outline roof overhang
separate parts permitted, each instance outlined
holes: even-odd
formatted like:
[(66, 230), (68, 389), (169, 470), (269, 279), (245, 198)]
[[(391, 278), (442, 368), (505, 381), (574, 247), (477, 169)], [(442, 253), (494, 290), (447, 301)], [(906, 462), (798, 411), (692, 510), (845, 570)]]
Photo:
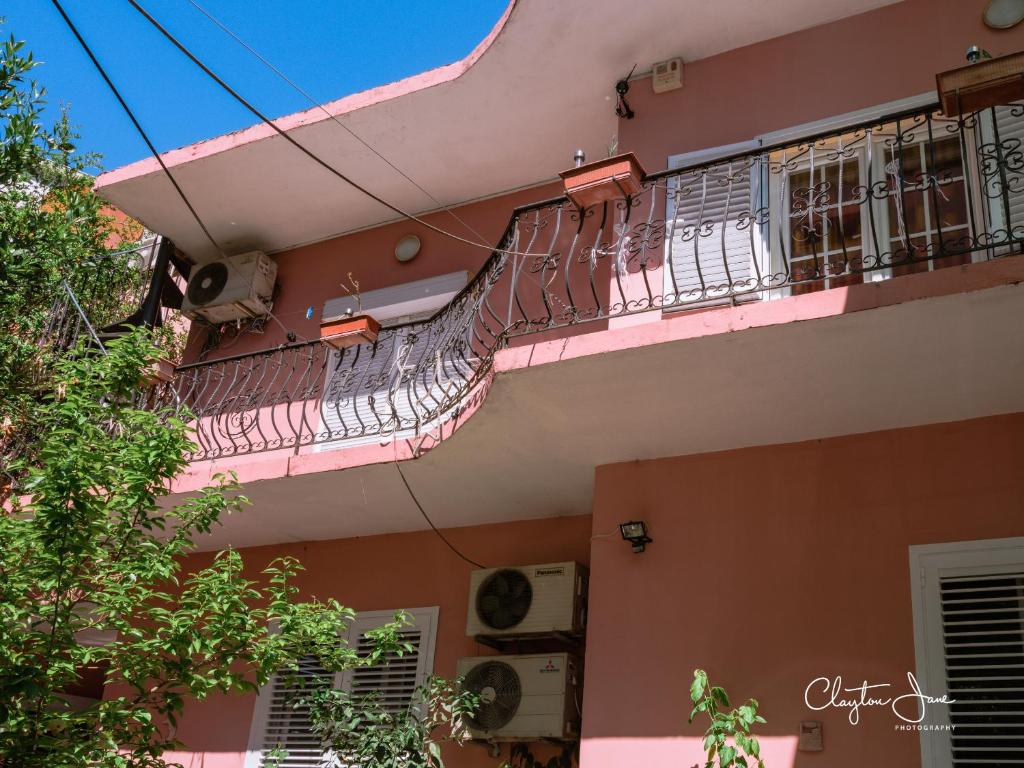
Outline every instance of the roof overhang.
[[(404, 80), (340, 99), (320, 107), (282, 117), (276, 123), (294, 138), (360, 184), (404, 210), (420, 214), (438, 206), (335, 122), (342, 121), (444, 205), (453, 205), (552, 180), (570, 164), (574, 150), (582, 147), (591, 158), (604, 156), (616, 130), (613, 84), (638, 64), (638, 71), (674, 55), (690, 61), (879, 7), (895, 0), (775, 0), (767, 4), (744, 0), (650, 0), (625, 8), (618, 0), (592, 0), (586, 3), (553, 3), (546, 0), (514, 0), (490, 33), (466, 59)], [(263, 123), (166, 153), (162, 156), (226, 253), (257, 249), (272, 252), (394, 220), (396, 213), (363, 195), (308, 159)], [(103, 197), (176, 243), (198, 261), (216, 255), (152, 157), (100, 175), (96, 188)]]

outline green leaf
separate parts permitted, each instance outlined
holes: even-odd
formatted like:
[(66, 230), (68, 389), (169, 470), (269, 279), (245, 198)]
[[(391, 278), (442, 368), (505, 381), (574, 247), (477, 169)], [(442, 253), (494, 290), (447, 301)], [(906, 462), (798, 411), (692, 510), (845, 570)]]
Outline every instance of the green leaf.
[(697, 702), (703, 697), (707, 682), (707, 675), (703, 670), (697, 669), (694, 673), (694, 678), (690, 690), (690, 694), (692, 702)]

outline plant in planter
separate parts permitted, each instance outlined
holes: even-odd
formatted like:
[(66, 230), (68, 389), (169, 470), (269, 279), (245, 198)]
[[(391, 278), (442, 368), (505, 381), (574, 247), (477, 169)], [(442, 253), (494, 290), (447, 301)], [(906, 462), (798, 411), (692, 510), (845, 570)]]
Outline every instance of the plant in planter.
[(147, 383), (154, 386), (163, 383), (168, 383), (173, 380), (176, 367), (181, 362), (188, 337), (188, 327), (180, 322), (176, 316), (172, 316), (152, 331), (154, 344), (159, 352), (159, 356), (152, 360), (143, 371), (143, 377)]
[(356, 313), (350, 309), (341, 317), (324, 318), (320, 325), (320, 333), (321, 341), (336, 349), (340, 349), (365, 343), (374, 343), (377, 339), (380, 329), (380, 323), (371, 316), (363, 313), (359, 283), (349, 271), (347, 285), (343, 282), (341, 286), (345, 292), (353, 296), (356, 302)]
[(170, 383), (173, 379), (176, 366), (175, 362), (165, 357), (158, 357), (151, 361), (143, 373), (146, 383), (154, 386), (163, 383)]
[(737, 766), (744, 768), (764, 768), (758, 739), (750, 734), (754, 724), (762, 724), (766, 721), (757, 714), (758, 702), (754, 699), (728, 713), (720, 711), (719, 707), (731, 707), (728, 697), (723, 688), (710, 685), (707, 674), (704, 670), (696, 669), (690, 691), (691, 699), (695, 705), (688, 718), (691, 724), (699, 712), (706, 713), (712, 722), (705, 734), (703, 747), (707, 754), (707, 760), (704, 768), (733, 768)]
[(586, 208), (598, 203), (636, 195), (641, 190), (645, 172), (633, 153), (629, 152), (575, 167), (560, 173), (568, 196), (579, 208)]
[(509, 760), (502, 762), (500, 768), (572, 768), (579, 765), (579, 742), (574, 741), (563, 744), (560, 752), (543, 762), (534, 756), (528, 743), (516, 743), (512, 745)]

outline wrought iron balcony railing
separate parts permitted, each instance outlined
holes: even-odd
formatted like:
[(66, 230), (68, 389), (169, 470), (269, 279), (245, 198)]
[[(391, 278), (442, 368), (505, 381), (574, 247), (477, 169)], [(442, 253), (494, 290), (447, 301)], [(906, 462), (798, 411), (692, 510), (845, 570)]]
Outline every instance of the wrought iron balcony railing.
[(446, 307), (426, 321), (384, 329), (376, 343), (336, 352), (317, 342), (287, 345), (263, 352), (180, 366), (176, 379), (155, 393), (159, 401), (189, 408), (196, 420), (199, 459), (323, 444), (344, 445), (424, 432), (455, 414), (489, 369), (495, 351), (519, 335), (602, 321), (638, 312), (679, 310), (772, 299), (1001, 257), (1024, 250), (1024, 105), (1017, 104), (954, 119), (945, 118), (933, 108), (903, 113), (794, 142), (766, 147), (652, 175), (636, 196), (580, 210), (564, 197), (517, 209), (499, 245), (467, 287)]
[[(127, 248), (96, 255), (91, 263), (81, 265), (65, 279), (53, 302), (49, 320), (38, 340), (39, 345), (59, 354), (74, 348), (85, 334), (91, 338), (93, 346), (102, 346), (104, 341), (122, 334), (131, 326), (144, 324), (160, 326), (167, 320), (171, 309), (156, 294), (174, 291), (180, 296), (180, 288), (185, 285), (185, 278), (173, 262), (161, 263), (159, 252), (163, 244), (170, 249), (170, 243), (159, 237), (151, 237)], [(154, 272), (164, 270), (167, 276), (159, 282), (154, 294)]]

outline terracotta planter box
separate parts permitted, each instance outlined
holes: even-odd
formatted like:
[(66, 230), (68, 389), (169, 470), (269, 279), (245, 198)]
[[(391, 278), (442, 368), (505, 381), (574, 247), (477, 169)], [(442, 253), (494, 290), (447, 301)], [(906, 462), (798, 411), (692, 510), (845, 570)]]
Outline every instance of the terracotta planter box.
[(368, 315), (356, 315), (322, 322), (320, 328), (320, 337), (322, 342), (336, 349), (340, 349), (365, 343), (372, 343), (376, 341), (381, 327), (379, 323), (372, 317)]
[(937, 89), (941, 101), (943, 113), (948, 116), (957, 116), (1024, 99), (1024, 52), (1021, 52), (982, 61), (938, 74), (936, 78)]
[(168, 359), (164, 358), (158, 358), (150, 364), (144, 369), (143, 374), (144, 381), (150, 385), (156, 385), (173, 381), (176, 367), (175, 363)]
[(564, 183), (567, 195), (582, 209), (598, 203), (635, 195), (640, 191), (645, 174), (644, 170), (633, 153), (627, 153), (587, 164), (559, 173)]

